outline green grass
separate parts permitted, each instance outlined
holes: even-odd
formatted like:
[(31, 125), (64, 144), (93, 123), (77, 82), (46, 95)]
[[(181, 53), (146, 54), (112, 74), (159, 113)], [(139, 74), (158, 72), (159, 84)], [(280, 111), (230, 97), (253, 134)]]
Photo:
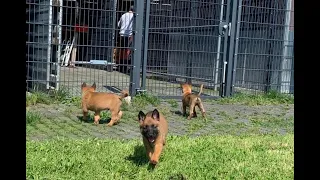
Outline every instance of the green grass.
[(166, 102), (168, 102), (172, 108), (177, 108), (178, 106), (178, 101), (174, 99), (170, 99)]
[(31, 111), (27, 111), (26, 114), (26, 124), (29, 125), (37, 123), (42, 117), (40, 113)]
[[(207, 119), (203, 119), (199, 110), (198, 117), (188, 121), (184, 116), (174, 113), (181, 110), (178, 106), (179, 100), (167, 100), (165, 105), (158, 98), (149, 94), (140, 94), (133, 99), (131, 106), (123, 102), (121, 108), (124, 112), (119, 125), (109, 128), (105, 124), (93, 125), (89, 122), (81, 122), (76, 120), (76, 116), (82, 116), (80, 106), (82, 98), (70, 96), (67, 91), (61, 90), (61, 92), (42, 93), (36, 92), (27, 96), (27, 112), (26, 116), (27, 130), (27, 179), (141, 179), (180, 179), (222, 179), (293, 179), (293, 130), (294, 120), (292, 116), (286, 114), (293, 106), (286, 106), (276, 114), (271, 111), (257, 107), (250, 107), (252, 113), (245, 113), (238, 110), (230, 111), (223, 106), (216, 106), (207, 102)], [(117, 140), (109, 137), (125, 138), (122, 132), (126, 135), (130, 135), (131, 131), (139, 132), (137, 120), (137, 111), (142, 110), (146, 112), (155, 108), (165, 115), (168, 121), (177, 123), (176, 127), (170, 127), (168, 132), (179, 131), (188, 135), (192, 135), (203, 129), (208, 136), (201, 136), (197, 139), (184, 136), (168, 136), (167, 146), (162, 155), (158, 166), (154, 170), (150, 169), (145, 154), (140, 135), (134, 140)], [(294, 102), (277, 94), (273, 94), (254, 96), (239, 94), (231, 98), (225, 98), (217, 101), (223, 104), (241, 104), (253, 106), (276, 104), (290, 104)], [(101, 116), (102, 120), (108, 120), (110, 116), (110, 111), (102, 111)], [(49, 108), (56, 109), (62, 109), (62, 111), (45, 111)], [(48, 106), (33, 106), (38, 103), (49, 104)], [(94, 113), (90, 112), (91, 121)], [(40, 141), (33, 141), (29, 139), (37, 139)], [(278, 134), (285, 131), (284, 135)], [(91, 139), (95, 137), (100, 139)]]
[(249, 116), (248, 118), (251, 122), (253, 125), (260, 126), (274, 129), (281, 128), (291, 129), (292, 131), (294, 130), (290, 128), (293, 128), (294, 126), (294, 118), (293, 116), (287, 117), (281, 116), (263, 115), (251, 115), (253, 116)]
[(26, 95), (26, 106), (32, 106), (38, 104), (48, 104), (46, 105), (60, 103), (69, 105), (73, 105), (79, 107), (80, 107), (81, 103), (81, 97), (72, 96), (69, 92), (67, 88), (63, 87), (61, 87), (58, 91), (53, 90), (46, 92), (38, 91), (34, 91), (31, 93)]
[(34, 125), (36, 125), (43, 117), (40, 113), (32, 111), (26, 111), (26, 131), (27, 133), (32, 131)]
[(26, 142), (27, 179), (97, 179), (168, 179), (174, 176), (182, 176), (189, 179), (293, 179), (294, 175), (294, 167), (293, 134), (289, 134), (284, 136), (276, 135), (252, 136), (205, 136), (197, 138), (179, 137), (168, 136), (167, 145), (160, 159), (160, 162), (155, 169), (149, 167), (141, 140), (122, 141), (109, 139), (105, 140), (90, 139), (84, 140), (57, 139), (43, 142), (31, 141)]
[(253, 94), (238, 93), (234, 93), (236, 94), (231, 97), (217, 99), (218, 103), (223, 104), (242, 104), (251, 106), (264, 105), (269, 105), (288, 104), (294, 104), (294, 97), (290, 95), (282, 94), (275, 91), (270, 91), (270, 92), (262, 94), (252, 95)]

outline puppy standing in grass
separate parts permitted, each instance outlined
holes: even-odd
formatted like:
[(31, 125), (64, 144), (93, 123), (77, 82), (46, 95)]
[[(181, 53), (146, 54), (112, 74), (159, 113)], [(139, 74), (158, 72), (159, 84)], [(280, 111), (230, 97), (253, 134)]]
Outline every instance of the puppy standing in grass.
[(193, 117), (197, 117), (196, 110), (195, 112), (195, 107), (198, 106), (201, 112), (203, 117), (205, 117), (205, 112), (202, 101), (201, 101), (200, 97), (199, 97), (202, 92), (203, 86), (203, 84), (200, 85), (200, 90), (198, 94), (192, 94), (192, 87), (190, 84), (184, 83), (185, 84), (181, 84), (181, 86), (183, 94), (182, 101), (182, 107), (184, 117), (186, 114), (186, 107), (189, 107), (189, 115), (187, 119), (189, 119), (189, 120)]
[(111, 126), (112, 126), (117, 123), (120, 119), (122, 115), (122, 110), (121, 112), (120, 107), (122, 103), (122, 99), (128, 96), (128, 91), (122, 91), (120, 96), (116, 94), (112, 93), (100, 92), (95, 92), (96, 88), (96, 84), (95, 83), (91, 86), (87, 86), (85, 82), (81, 85), (82, 97), (82, 102), (83, 120), (87, 121), (88, 114), (88, 110), (93, 111), (95, 112), (94, 117), (94, 124), (98, 124), (100, 119), (100, 112), (104, 110), (110, 110), (111, 112), (111, 119), (109, 123), (106, 125)]
[(168, 126), (167, 122), (165, 118), (162, 114), (159, 113), (157, 109), (153, 109), (155, 110), (149, 112), (145, 115), (141, 110), (138, 115), (138, 119), (140, 124), (140, 129), (143, 139), (143, 143), (145, 147), (147, 155), (149, 159), (151, 164), (156, 165), (159, 161), (160, 156), (163, 149), (166, 143), (166, 138), (168, 131)]

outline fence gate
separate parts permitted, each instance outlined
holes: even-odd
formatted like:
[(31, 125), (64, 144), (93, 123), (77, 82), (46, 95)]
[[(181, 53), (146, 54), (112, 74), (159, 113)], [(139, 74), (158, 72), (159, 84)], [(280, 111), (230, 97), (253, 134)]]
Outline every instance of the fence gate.
[(52, 51), (56, 51), (58, 42), (56, 40), (57, 30), (56, 26), (51, 25), (57, 22), (57, 18), (52, 18), (52, 14), (56, 11), (58, 4), (54, 4), (52, 0), (45, 0), (41, 1), (33, 0), (26, 0), (26, 25), (28, 30), (26, 34), (27, 38), (26, 47), (26, 59), (26, 78), (27, 82), (26, 87), (28, 89), (37, 89), (41, 90), (53, 88), (55, 87), (55, 83), (52, 83), (55, 81), (57, 68), (56, 59), (57, 61), (56, 54), (51, 53)]
[(183, 0), (164, 0), (158, 1), (146, 0), (145, 7), (144, 32), (144, 40), (142, 70), (142, 79), (141, 88), (155, 95), (166, 97), (177, 97), (181, 95), (180, 83), (185, 82), (192, 83), (194, 91), (199, 91), (199, 85), (204, 84), (205, 89), (203, 93), (204, 97), (220, 96), (224, 94), (224, 86), (227, 61), (228, 39), (230, 35), (230, 20), (231, 0), (215, 0), (211, 1), (191, 0), (187, 1)]
[[(293, 85), (293, 16), (293, 0), (270, 1), (266, 0), (256, 1), (242, 0), (106, 0), (26, 0), (27, 49), (26, 62), (27, 89), (39, 88), (44, 89), (66, 87), (75, 95), (79, 95), (81, 82), (91, 83), (96, 82), (98, 91), (107, 91), (118, 92), (123, 89), (130, 89), (130, 93), (133, 97), (138, 91), (146, 91), (151, 94), (162, 97), (172, 98), (181, 97), (180, 83), (188, 82), (193, 85), (193, 91), (198, 92), (200, 84), (204, 85), (203, 97), (230, 96), (235, 89), (267, 91), (271, 89), (276, 89), (285, 93), (291, 93)], [(124, 39), (120, 38), (118, 22), (122, 14), (128, 11), (133, 4), (133, 37), (127, 45), (123, 44)], [(72, 69), (67, 66), (78, 66)]]

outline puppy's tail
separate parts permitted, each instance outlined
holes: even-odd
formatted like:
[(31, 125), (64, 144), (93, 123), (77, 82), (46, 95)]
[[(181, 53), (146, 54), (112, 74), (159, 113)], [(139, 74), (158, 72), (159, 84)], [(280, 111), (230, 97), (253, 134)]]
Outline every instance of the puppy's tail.
[(122, 99), (128, 96), (129, 96), (129, 94), (128, 90), (125, 90), (121, 91), (120, 99)]
[(202, 92), (203, 88), (203, 84), (200, 85), (200, 90), (198, 94), (198, 96), (200, 96)]

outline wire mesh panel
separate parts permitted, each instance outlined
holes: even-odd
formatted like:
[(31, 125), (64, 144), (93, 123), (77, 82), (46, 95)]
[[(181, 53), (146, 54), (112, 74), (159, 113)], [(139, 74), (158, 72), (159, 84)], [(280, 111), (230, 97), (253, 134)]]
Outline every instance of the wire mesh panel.
[[(125, 0), (26, 0), (26, 26), (27, 30), (26, 55), (26, 77), (27, 89), (53, 89), (66, 88), (74, 95), (79, 95), (82, 82), (89, 84), (96, 83), (98, 91), (105, 91), (118, 92), (123, 89), (131, 89), (133, 93), (140, 90), (146, 90), (154, 95), (170, 97), (181, 97), (180, 83), (188, 82), (192, 84), (194, 91), (199, 91), (199, 85), (204, 84), (203, 96), (213, 97), (224, 94), (223, 89), (227, 90), (226, 94), (230, 94), (231, 86), (238, 90), (251, 90), (264, 92), (275, 89), (283, 93), (293, 93), (293, 68), (294, 64), (293, 49), (293, 0), (252, 0), (147, 0), (143, 1)], [(140, 83), (140, 65), (142, 73), (141, 84)]]
[(27, 85), (26, 83), (27, 90), (32, 88), (45, 89), (49, 88), (50, 75), (51, 49), (50, 43), (52, 43), (51, 32), (51, 24), (53, 20), (51, 15), (52, 11), (52, 1), (48, 0), (36, 1), (38, 0), (26, 0), (26, 27), (28, 30), (26, 33), (27, 38), (26, 47), (26, 75)]
[(238, 52), (235, 54), (237, 67), (236, 67), (235, 86), (237, 90), (260, 92), (267, 92), (271, 90), (276, 90), (283, 93), (293, 93), (293, 66), (294, 62), (293, 51), (293, 0), (241, 0), (239, 6), (238, 29), (238, 35), (236, 44)]
[(181, 96), (180, 83), (185, 82), (192, 83), (195, 91), (199, 91), (199, 85), (204, 84), (205, 90), (203, 96), (215, 96), (220, 95), (218, 91), (221, 84), (222, 67), (221, 62), (224, 49), (223, 44), (225, 37), (219, 35), (219, 23), (226, 20), (227, 5), (225, 0), (214, 0), (209, 1), (201, 0), (168, 0), (166, 1), (151, 1), (150, 8), (150, 15), (148, 40), (147, 67), (147, 71), (146, 90), (160, 96)]
[(132, 50), (131, 40), (134, 29), (133, 22), (134, 13), (131, 8), (135, 1), (121, 0), (28, 0), (26, 12), (27, 16), (27, 34), (28, 38), (27, 43), (27, 83), (29, 88), (34, 88), (34, 83), (39, 83), (44, 84), (46, 89), (54, 88), (52, 89), (64, 88), (74, 95), (79, 95), (82, 82), (89, 84), (97, 83), (97, 91), (107, 91), (118, 92), (123, 89), (129, 89), (130, 83), (131, 54)]

